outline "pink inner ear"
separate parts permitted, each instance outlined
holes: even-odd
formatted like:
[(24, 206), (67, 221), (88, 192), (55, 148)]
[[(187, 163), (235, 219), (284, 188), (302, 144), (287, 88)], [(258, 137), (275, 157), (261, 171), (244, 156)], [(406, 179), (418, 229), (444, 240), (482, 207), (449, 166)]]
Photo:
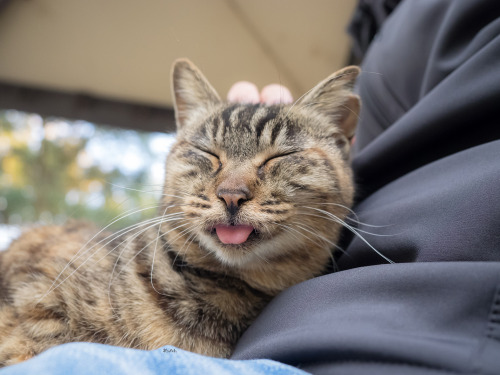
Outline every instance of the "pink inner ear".
[(222, 243), (227, 244), (241, 244), (245, 242), (254, 229), (252, 226), (246, 225), (226, 226), (228, 225), (217, 225), (215, 227), (217, 236)]
[(338, 124), (345, 136), (350, 139), (354, 136), (357, 123), (359, 118), (360, 104), (360, 100), (358, 96), (353, 94), (349, 95), (347, 100), (340, 110), (341, 116), (338, 122)]

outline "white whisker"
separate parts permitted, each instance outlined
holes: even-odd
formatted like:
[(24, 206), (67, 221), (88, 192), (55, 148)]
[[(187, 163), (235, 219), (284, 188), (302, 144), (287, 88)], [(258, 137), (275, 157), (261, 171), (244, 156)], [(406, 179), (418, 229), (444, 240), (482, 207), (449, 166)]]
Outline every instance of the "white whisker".
[[(174, 213), (167, 215), (165, 215), (167, 210), (170, 208), (176, 207), (176, 205), (172, 205), (166, 207), (162, 215), (157, 218), (156, 219), (154, 224), (150, 226), (147, 227), (146, 230), (158, 224), (159, 229), (157, 230), (160, 231), (161, 225), (166, 222), (178, 220), (184, 215), (182, 212)], [(126, 247), (124, 245), (124, 247), (118, 256), (116, 260), (111, 273), (109, 286), (111, 286), (114, 272), (119, 259), (123, 253)]]
[[(146, 191), (138, 189), (132, 188), (127, 187), (118, 185), (110, 182), (106, 182), (110, 185), (126, 190), (135, 191), (143, 193), (148, 193), (157, 192), (155, 191)], [(161, 196), (166, 196), (171, 197), (180, 198), (182, 199), (183, 197), (176, 195), (162, 193)]]
[(347, 229), (353, 233), (355, 235), (374, 251), (376, 253), (388, 262), (392, 264), (395, 262), (391, 260), (376, 249), (362, 236), (357, 232), (361, 230), (359, 230), (346, 223), (346, 222), (329, 212), (324, 210), (312, 207), (304, 206), (304, 208), (306, 208), (314, 210), (322, 213), (326, 215), (335, 222), (336, 222), (342, 225)]
[[(148, 247), (154, 242), (158, 240), (155, 237), (155, 239), (146, 244), (143, 248), (136, 253), (123, 267), (123, 269), (126, 269), (129, 264), (143, 251)], [(186, 223), (179, 225), (161, 234), (160, 238), (177, 229), (183, 227), (187, 225), (189, 225), (189, 223)], [(117, 275), (116, 277), (121, 274), (122, 271), (120, 271)]]
[[(341, 219), (336, 216), (332, 214), (332, 215), (336, 217), (338, 219), (331, 219), (333, 218), (327, 216), (308, 213), (300, 213), (301, 215), (305, 215), (315, 217), (326, 219), (339, 223), (343, 225), (344, 223)], [(398, 234), (379, 234), (367, 231), (357, 228), (354, 227), (352, 228), (358, 232), (377, 237), (391, 237), (396, 235)], [(354, 220), (350, 220), (356, 223), (361, 223), (361, 226), (362, 225), (371, 226), (361, 222), (359, 222)], [(372, 226), (370, 227), (380, 228), (387, 227), (385, 226), (380, 226), (370, 225)], [(342, 222), (337, 221), (341, 220)]]
[[(328, 244), (334, 247), (345, 254), (346, 253), (344, 249), (343, 249), (334, 242), (330, 240), (329, 240), (316, 231), (312, 230), (311, 227), (307, 225), (302, 223), (300, 224), (294, 223), (297, 227), (302, 229), (307, 232), (315, 236), (316, 236)], [(311, 230), (308, 230), (305, 226), (309, 227)]]
[[(156, 252), (157, 249), (155, 245), (155, 247), (153, 251), (153, 257), (151, 267), (150, 278), (150, 282), (153, 289), (157, 294), (163, 295), (163, 293), (159, 292), (155, 287), (153, 281), (154, 264), (155, 260)], [(191, 224), (189, 223), (181, 225), (171, 229), (160, 236), (156, 238), (156, 245), (157, 243), (158, 239), (173, 231), (186, 225)], [(179, 237), (179, 235), (170, 241), (172, 242), (177, 238)], [(194, 228), (192, 227), (191, 227), (187, 229)], [(153, 242), (151, 240), (150, 244)], [(181, 233), (183, 232), (182, 230)]]
[[(98, 232), (83, 245), (75, 254), (71, 259), (59, 273), (54, 280), (48, 290), (40, 299), (41, 300), (47, 296), (53, 289), (54, 286), (57, 282), (60, 277), (68, 267), (83, 256), (86, 252), (90, 251), (88, 249), (81, 254), (79, 253), (100, 234), (108, 228), (117, 222), (127, 217), (140, 212), (154, 208), (158, 208), (158, 205), (152, 205), (138, 210), (134, 209), (135, 210), (130, 210), (119, 216), (108, 224)], [(98, 245), (101, 241), (97, 243)], [(95, 245), (91, 247), (92, 249)]]
[[(75, 273), (83, 266), (99, 251), (116, 238), (120, 237), (122, 234), (119, 236), (114, 238), (98, 249), (90, 256), (85, 260), (77, 267), (67, 276), (50, 290), (44, 295), (46, 295), (60, 286), (70, 277)], [(129, 239), (127, 238), (119, 244), (109, 251), (102, 257), (97, 261), (93, 264), (99, 263), (98, 262), (103, 259), (115, 250), (119, 246)], [(138, 233), (134, 234), (133, 239), (144, 232), (148, 229), (157, 225), (157, 221), (155, 223), (142, 230)], [(178, 218), (173, 218), (168, 220), (174, 221), (179, 219)], [(134, 229), (128, 230), (130, 231)]]

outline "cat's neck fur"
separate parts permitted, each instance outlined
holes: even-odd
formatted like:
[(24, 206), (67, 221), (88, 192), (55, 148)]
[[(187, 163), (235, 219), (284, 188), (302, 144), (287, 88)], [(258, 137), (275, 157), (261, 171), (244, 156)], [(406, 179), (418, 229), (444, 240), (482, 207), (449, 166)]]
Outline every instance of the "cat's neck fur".
[(276, 257), (265, 260), (259, 259), (255, 262), (240, 267), (224, 264), (211, 253), (206, 250), (197, 241), (186, 245), (186, 240), (171, 228), (166, 226), (164, 230), (166, 241), (163, 250), (172, 251), (185, 262), (185, 266), (208, 271), (240, 279), (251, 287), (273, 296), (284, 289), (303, 281), (319, 275), (325, 271), (325, 266), (331, 256), (330, 249), (324, 245), (320, 249), (318, 244), (309, 242), (290, 250), (285, 256), (277, 255)]

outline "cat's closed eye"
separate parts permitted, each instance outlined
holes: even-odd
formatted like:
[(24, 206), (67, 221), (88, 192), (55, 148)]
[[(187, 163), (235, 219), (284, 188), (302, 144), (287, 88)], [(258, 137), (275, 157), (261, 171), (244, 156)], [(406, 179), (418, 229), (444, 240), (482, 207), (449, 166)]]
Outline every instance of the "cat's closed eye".
[(204, 148), (197, 146), (193, 146), (198, 150), (215, 158), (220, 161), (220, 157), (214, 152), (208, 150)]
[(290, 152), (285, 152), (274, 154), (266, 159), (260, 166), (261, 167), (262, 167), (269, 163), (269, 162), (295, 154), (296, 154), (301, 151), (288, 151)]

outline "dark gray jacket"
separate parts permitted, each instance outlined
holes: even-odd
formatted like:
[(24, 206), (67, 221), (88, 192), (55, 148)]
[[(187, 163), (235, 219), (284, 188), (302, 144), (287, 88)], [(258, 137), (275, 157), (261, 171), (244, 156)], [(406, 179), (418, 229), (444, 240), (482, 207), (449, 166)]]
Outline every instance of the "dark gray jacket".
[(358, 203), (355, 209), (360, 223), (361, 235), (375, 248), (397, 264), (389, 264), (358, 237), (346, 233), (343, 244), (348, 252), (337, 259), (340, 271), (295, 286), (276, 297), (240, 340), (233, 359), (270, 358), (319, 374), (500, 374), (500, 2), (496, 0), (407, 0), (400, 3), (382, 25), (366, 54), (358, 86), (363, 105), (355, 146), (353, 163), (358, 187)]

